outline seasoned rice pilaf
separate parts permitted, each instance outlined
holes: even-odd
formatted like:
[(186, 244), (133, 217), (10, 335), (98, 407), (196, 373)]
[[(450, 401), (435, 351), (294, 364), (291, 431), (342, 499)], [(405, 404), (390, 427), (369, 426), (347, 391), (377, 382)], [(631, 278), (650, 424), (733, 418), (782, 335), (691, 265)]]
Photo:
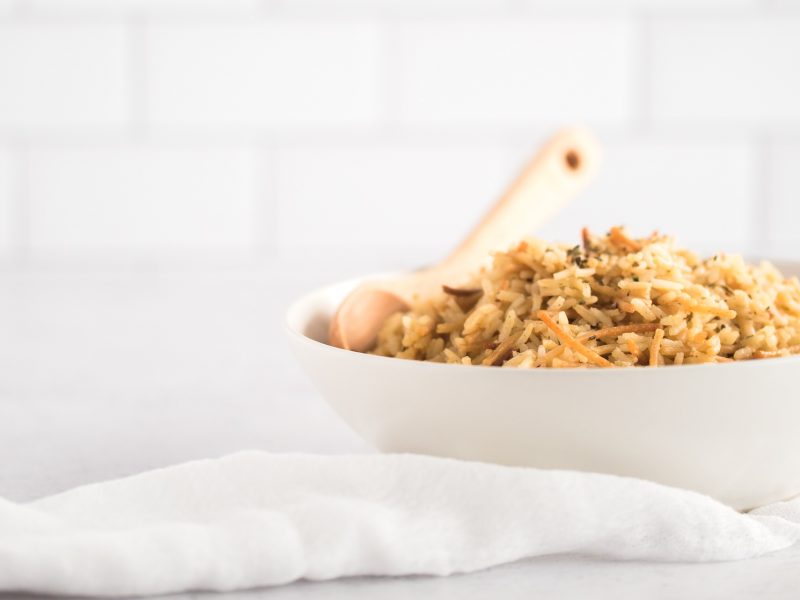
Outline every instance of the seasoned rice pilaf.
[(766, 358), (800, 353), (800, 283), (796, 277), (786, 278), (767, 261), (751, 267), (738, 255), (718, 254), (702, 261), (692, 252), (676, 247), (671, 238), (653, 233), (649, 238), (631, 239), (623, 228), (616, 227), (600, 238), (583, 229), (583, 243), (573, 247), (529, 239), (493, 256), (492, 266), (483, 269), (469, 285), (454, 289), (445, 286), (439, 296), (421, 301), (408, 312), (392, 315), (382, 327), (374, 353), (385, 356), (439, 362), (528, 368), (547, 367), (611, 367), (675, 365)]

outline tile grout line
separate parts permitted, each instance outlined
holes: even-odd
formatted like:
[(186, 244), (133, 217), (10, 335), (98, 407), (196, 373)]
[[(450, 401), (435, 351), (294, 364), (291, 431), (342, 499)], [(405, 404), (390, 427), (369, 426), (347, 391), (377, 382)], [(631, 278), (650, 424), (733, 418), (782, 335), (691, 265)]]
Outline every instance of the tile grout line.
[(277, 175), (280, 149), (267, 143), (253, 145), (250, 150), (254, 167), (253, 180), (252, 237), (253, 235), (254, 253), (258, 259), (270, 258), (274, 256), (278, 245), (275, 237), (279, 203), (277, 180)]
[(391, 19), (385, 17), (380, 19), (381, 46), (377, 65), (380, 71), (377, 77), (377, 84), (380, 108), (378, 143), (384, 143), (386, 136), (391, 137), (391, 133), (401, 128), (401, 85), (399, 81), (399, 46), (400, 42), (396, 25)]
[(24, 266), (29, 262), (31, 251), (31, 220), (30, 197), (30, 149), (28, 143), (18, 140), (11, 146), (14, 153), (14, 179), (13, 202), (10, 216), (11, 230), (11, 262), (19, 266)]
[[(321, 11), (294, 11), (287, 0), (259, 0), (252, 9), (244, 10), (235, 9), (218, 11), (162, 10), (138, 9), (135, 14), (167, 24), (200, 25), (222, 23), (245, 23), (255, 19), (275, 19), (292, 22), (324, 22), (332, 24), (343, 22), (388, 19), (397, 24), (463, 22), (519, 21), (524, 22), (565, 21), (593, 22), (624, 19), (631, 14), (631, 9), (608, 7), (599, 11), (596, 6), (587, 7), (578, 12), (573, 8), (550, 4), (539, 4), (522, 0), (501, 0), (496, 7), (486, 11), (442, 12), (428, 12), (411, 9), (393, 11), (388, 8)], [(688, 8), (684, 7), (654, 8), (645, 11), (651, 18), (662, 20), (695, 20), (706, 21), (711, 19), (746, 20), (758, 15), (770, 17), (800, 17), (800, 7), (766, 0), (761, 0), (752, 6), (733, 7), (721, 15), (710, 7)], [(19, 20), (36, 23), (69, 24), (107, 22), (118, 23), (133, 13), (129, 10), (112, 11), (79, 9), (71, 11), (31, 7), (25, 0), (17, 0), (3, 20)]]
[(750, 210), (751, 222), (751, 242), (756, 252), (770, 252), (774, 250), (771, 243), (769, 233), (772, 207), (773, 201), (770, 180), (770, 170), (773, 147), (771, 137), (762, 135), (755, 138), (753, 145), (756, 153), (753, 158), (755, 174), (754, 178), (753, 191), (754, 196), (751, 202)]
[(637, 14), (632, 16), (635, 28), (635, 44), (634, 49), (636, 57), (632, 69), (634, 92), (633, 109), (633, 134), (641, 134), (649, 130), (652, 122), (652, 43), (651, 39), (652, 33), (652, 23), (651, 18), (646, 12)]
[(128, 62), (127, 67), (129, 71), (127, 96), (128, 104), (128, 115), (131, 139), (135, 142), (140, 142), (147, 136), (148, 126), (147, 102), (149, 85), (146, 34), (147, 19), (143, 13), (136, 12), (131, 14), (126, 21), (126, 26), (128, 38)]
[[(519, 144), (529, 142), (532, 136), (544, 135), (559, 124), (554, 121), (543, 120), (535, 123), (521, 123), (514, 128), (505, 124), (500, 128), (491, 126), (463, 127), (456, 125), (418, 127), (413, 125), (391, 129), (378, 127), (360, 130), (314, 128), (300, 128), (293, 131), (263, 129), (256, 131), (232, 130), (228, 131), (192, 129), (147, 131), (147, 140), (170, 146), (226, 146), (261, 145), (268, 147), (299, 147), (370, 146), (385, 143), (406, 146), (438, 147), (455, 144), (480, 145), (495, 143)], [(12, 144), (23, 137), (27, 143), (43, 147), (68, 147), (79, 145), (118, 147), (127, 145), (130, 140), (130, 132), (112, 133), (89, 131), (82, 133), (57, 131), (47, 132), (0, 129), (0, 143)], [(678, 141), (688, 143), (711, 139), (723, 140), (739, 140), (753, 133), (743, 129), (739, 131), (723, 125), (704, 128), (700, 124), (691, 127), (691, 121), (685, 121), (671, 130), (664, 127), (649, 128), (647, 134), (657, 139)], [(613, 139), (629, 139), (639, 137), (637, 129), (627, 124), (590, 124), (595, 130)], [(800, 130), (792, 129), (780, 132), (780, 139), (794, 143), (800, 143)], [(772, 138), (777, 132), (759, 127), (755, 133)]]

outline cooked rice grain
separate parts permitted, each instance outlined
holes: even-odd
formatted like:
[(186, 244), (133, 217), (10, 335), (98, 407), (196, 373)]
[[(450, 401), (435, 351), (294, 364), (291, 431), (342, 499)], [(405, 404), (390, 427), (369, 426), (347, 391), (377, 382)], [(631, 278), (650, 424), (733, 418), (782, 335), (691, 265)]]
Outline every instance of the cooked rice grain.
[(583, 245), (572, 247), (529, 239), (494, 255), (491, 267), (485, 268), (462, 289), (446, 288), (434, 298), (423, 299), (407, 313), (398, 313), (389, 318), (381, 330), (373, 353), (385, 356), (437, 362), (529, 368), (546, 367), (611, 367), (711, 363), (784, 356), (800, 353), (800, 283), (796, 277), (786, 278), (767, 261), (755, 266), (745, 264), (741, 256), (720, 254), (702, 261), (692, 252), (676, 247), (671, 238), (654, 234), (648, 238), (632, 239), (623, 228), (614, 227), (604, 238), (583, 231)]

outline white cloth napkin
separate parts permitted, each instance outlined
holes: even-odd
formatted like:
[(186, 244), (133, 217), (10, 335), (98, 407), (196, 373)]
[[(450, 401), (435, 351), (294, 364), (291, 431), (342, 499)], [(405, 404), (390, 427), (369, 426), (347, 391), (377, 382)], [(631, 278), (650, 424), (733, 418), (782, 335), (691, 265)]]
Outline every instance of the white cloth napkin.
[(783, 549), (800, 540), (800, 499), (774, 505), (743, 515), (705, 496), (643, 481), (596, 474), (515, 468), (410, 455), (312, 456), (246, 452), (218, 459), (193, 462), (118, 480), (86, 486), (24, 505), (0, 500), (0, 590), (79, 595), (142, 595), (194, 590), (230, 590), (287, 583), (302, 578), (318, 580), (357, 575), (447, 574), (472, 571), (523, 558), (556, 553), (581, 553), (611, 558), (669, 561), (712, 561), (741, 559)]

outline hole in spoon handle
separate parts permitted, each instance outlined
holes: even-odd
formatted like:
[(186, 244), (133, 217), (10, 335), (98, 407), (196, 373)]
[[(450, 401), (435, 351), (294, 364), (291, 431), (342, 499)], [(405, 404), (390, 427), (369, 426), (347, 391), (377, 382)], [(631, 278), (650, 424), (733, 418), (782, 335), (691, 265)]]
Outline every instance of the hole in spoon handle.
[(567, 168), (570, 170), (576, 171), (580, 169), (581, 163), (581, 158), (579, 152), (573, 149), (568, 149), (565, 153), (564, 158)]

